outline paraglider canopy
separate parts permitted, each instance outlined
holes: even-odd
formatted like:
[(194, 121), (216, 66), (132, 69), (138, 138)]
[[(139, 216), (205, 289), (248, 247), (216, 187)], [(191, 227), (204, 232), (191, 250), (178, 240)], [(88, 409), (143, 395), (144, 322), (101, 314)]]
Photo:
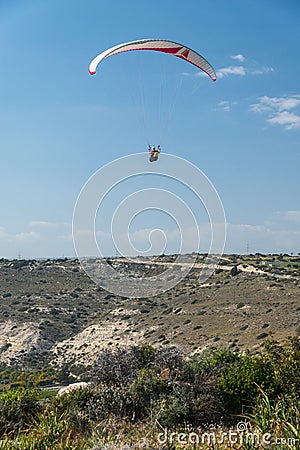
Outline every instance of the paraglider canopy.
[(182, 59), (196, 66), (209, 75), (212, 81), (216, 81), (216, 74), (213, 68), (204, 57), (190, 48), (178, 43), (172, 41), (157, 39), (145, 39), (143, 40), (138, 40), (126, 43), (120, 44), (106, 50), (95, 57), (89, 65), (89, 70), (90, 74), (95, 74), (97, 69), (98, 64), (108, 57), (119, 53), (137, 50), (151, 50), (166, 53)]

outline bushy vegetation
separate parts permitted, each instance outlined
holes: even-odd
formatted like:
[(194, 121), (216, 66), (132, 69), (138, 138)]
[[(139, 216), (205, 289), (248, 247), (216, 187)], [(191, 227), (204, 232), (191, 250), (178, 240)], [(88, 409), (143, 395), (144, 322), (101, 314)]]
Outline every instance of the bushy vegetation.
[[(300, 382), (300, 341), (294, 337), (285, 346), (273, 341), (267, 342), (260, 354), (241, 354), (225, 348), (213, 348), (187, 358), (176, 348), (156, 349), (148, 345), (114, 350), (107, 350), (101, 354), (89, 373), (84, 375), (93, 383), (86, 389), (80, 389), (59, 397), (41, 398), (40, 390), (24, 387), (3, 389), (0, 399), (0, 449), (83, 449), (126, 448), (125, 445), (145, 441), (145, 448), (159, 448), (156, 438), (161, 429), (177, 430), (203, 429), (213, 424), (227, 429), (240, 420), (247, 420), (250, 429), (262, 433), (270, 433), (273, 439), (277, 436), (293, 439), (295, 444), (300, 437), (300, 406), (299, 402)], [(171, 443), (167, 448), (181, 448)], [(252, 444), (243, 448), (260, 448)], [(213, 448), (226, 448), (221, 445)]]
[(62, 379), (62, 371), (56, 372), (53, 368), (49, 368), (40, 370), (24, 370), (20, 371), (10, 367), (0, 369), (0, 390), (4, 386), (12, 388), (16, 388), (21, 387), (27, 388), (39, 387), (48, 385), (53, 384), (54, 381)]
[(37, 391), (29, 390), (22, 388), (14, 389), (4, 392), (0, 396), (0, 435), (9, 434), (13, 435), (14, 433), (27, 427), (36, 419), (41, 409), (38, 401), (39, 397)]
[(242, 413), (244, 409), (251, 409), (259, 395), (261, 388), (272, 400), (284, 395), (296, 395), (300, 390), (300, 340), (294, 337), (287, 346), (282, 346), (278, 343), (274, 341), (267, 341), (261, 354), (255, 355), (246, 354), (237, 356), (235, 361), (222, 371), (219, 381), (219, 385), (227, 412), (233, 414), (238, 414)]

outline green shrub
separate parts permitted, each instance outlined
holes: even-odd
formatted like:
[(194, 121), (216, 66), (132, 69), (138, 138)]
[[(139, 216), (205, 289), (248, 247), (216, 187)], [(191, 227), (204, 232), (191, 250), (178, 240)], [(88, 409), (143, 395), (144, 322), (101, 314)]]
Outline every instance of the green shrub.
[(243, 308), (245, 305), (243, 302), (239, 302), (236, 307), (237, 307), (237, 309)]
[(281, 345), (277, 342), (273, 340), (267, 341), (264, 345), (264, 350), (262, 355), (263, 361), (266, 366), (272, 366), (278, 387), (277, 395), (286, 394), (296, 394), (300, 392), (300, 339), (292, 337), (285, 345)]
[(138, 362), (138, 367), (141, 368), (145, 367), (154, 361), (155, 357), (157, 353), (157, 350), (153, 347), (150, 345), (146, 344), (144, 345), (131, 347), (131, 351), (135, 356)]
[(149, 369), (141, 369), (139, 374), (137, 378), (133, 381), (129, 388), (132, 400), (132, 409), (131, 413), (132, 417), (136, 418), (140, 418), (146, 415), (150, 407), (152, 402), (154, 401), (167, 391), (166, 387), (165, 382), (160, 375), (157, 370), (151, 368)]
[(14, 433), (19, 430), (21, 430), (28, 426), (37, 416), (41, 408), (38, 402), (40, 398), (36, 390), (27, 390), (23, 388), (19, 388), (17, 389), (13, 389), (0, 395), (0, 435), (8, 433)]
[(98, 422), (109, 419), (110, 417), (114, 417), (120, 420), (127, 416), (131, 418), (133, 417), (133, 400), (130, 392), (127, 386), (120, 386), (122, 385), (114, 386), (102, 384), (97, 386), (97, 389), (93, 396), (91, 396), (86, 410), (88, 413), (91, 420)]
[(231, 350), (231, 349), (221, 346), (218, 347), (212, 347), (205, 349), (199, 357), (204, 369), (212, 371), (215, 373), (219, 373), (223, 371), (227, 367), (239, 359), (238, 353)]
[(300, 341), (296, 338), (292, 338), (289, 343), (284, 346), (275, 341), (267, 341), (264, 345), (262, 353), (254, 356), (249, 354), (241, 356), (221, 373), (219, 384), (227, 411), (234, 414), (242, 412), (243, 408), (251, 406), (256, 400), (259, 394), (259, 388), (263, 389), (266, 394), (273, 400), (284, 394), (291, 394), (299, 392), (300, 388)]
[(231, 269), (230, 272), (231, 276), (235, 276), (239, 274), (240, 272), (235, 264)]
[(266, 365), (261, 355), (255, 356), (246, 355), (241, 357), (222, 372), (219, 381), (219, 386), (225, 406), (228, 412), (232, 414), (237, 414), (242, 413), (244, 407), (248, 407), (252, 405), (259, 393), (259, 387), (260, 387), (273, 396), (278, 389), (277, 381), (274, 377), (274, 371), (272, 365)]
[(188, 372), (184, 373), (176, 380), (164, 387), (163, 393), (159, 397), (152, 405), (151, 417), (159, 422), (163, 427), (173, 428), (186, 423), (196, 426), (201, 426), (208, 423), (219, 423), (224, 412), (220, 395), (217, 385), (217, 379), (213, 375), (201, 370), (192, 372), (191, 367)]
[(54, 417), (62, 417), (72, 431), (78, 433), (87, 432), (93, 430), (93, 423), (99, 422), (108, 418), (110, 414), (121, 417), (125, 411), (123, 406), (124, 404), (123, 397), (125, 397), (124, 390), (117, 387), (103, 385), (98, 389), (84, 388), (77, 389), (63, 395), (50, 400), (49, 407)]
[(209, 423), (219, 423), (224, 415), (224, 409), (218, 385), (218, 376), (229, 364), (236, 360), (237, 356), (230, 350), (222, 348), (215, 348), (213, 349), (208, 349), (201, 354), (197, 354), (186, 360), (181, 360), (177, 367), (170, 371), (169, 382), (163, 393), (153, 407), (153, 413), (155, 417), (163, 426), (170, 427), (174, 427), (181, 424), (186, 423), (196, 426), (200, 426)]
[(152, 418), (156, 420), (161, 426), (171, 429), (177, 425), (185, 422), (189, 417), (190, 408), (183, 395), (178, 392), (175, 394), (170, 394), (167, 398), (163, 397), (152, 404)]
[(142, 346), (103, 352), (93, 370), (96, 375), (95, 389), (97, 393), (91, 401), (90, 407), (99, 421), (112, 414), (119, 418), (140, 419), (156, 416), (156, 418), (169, 426), (189, 421), (194, 424), (202, 424), (208, 421), (214, 422), (219, 421), (224, 411), (220, 391), (217, 384), (217, 376), (228, 366), (237, 359), (237, 355), (230, 350), (219, 348), (207, 350), (200, 355), (196, 355), (186, 360), (183, 355), (178, 349), (169, 347), (156, 350), (149, 346)]

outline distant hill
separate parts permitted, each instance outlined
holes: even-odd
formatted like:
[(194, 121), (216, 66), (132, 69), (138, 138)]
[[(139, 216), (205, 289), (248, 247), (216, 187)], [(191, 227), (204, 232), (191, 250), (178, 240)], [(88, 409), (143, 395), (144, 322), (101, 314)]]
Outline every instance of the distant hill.
[[(300, 334), (300, 266), (299, 257), (286, 255), (225, 255), (213, 276), (204, 285), (198, 281), (203, 254), (198, 256), (197, 263), (186, 278), (171, 290), (154, 297), (139, 299), (127, 299), (108, 292), (95, 284), (85, 273), (77, 260), (66, 259), (38, 261), (34, 260), (0, 260), (0, 365), (21, 365), (40, 366), (47, 362), (55, 365), (70, 364), (88, 365), (94, 360), (102, 349), (147, 342), (156, 346), (176, 345), (189, 353), (198, 352), (209, 346), (221, 345), (242, 350), (259, 348), (264, 340), (271, 337), (282, 340), (290, 336)], [(132, 264), (125, 259), (117, 258), (108, 261), (117, 270), (133, 274), (137, 271), (144, 276), (149, 275), (141, 263)], [(171, 264), (176, 255), (159, 257), (159, 264)], [(154, 261), (149, 269), (151, 273), (158, 269)]]

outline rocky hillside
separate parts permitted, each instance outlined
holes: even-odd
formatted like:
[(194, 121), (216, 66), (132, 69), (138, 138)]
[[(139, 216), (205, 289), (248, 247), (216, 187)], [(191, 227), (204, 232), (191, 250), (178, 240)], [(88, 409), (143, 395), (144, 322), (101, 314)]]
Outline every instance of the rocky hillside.
[[(78, 261), (65, 259), (40, 261), (32, 260), (0, 260), (0, 365), (27, 366), (39, 366), (50, 362), (56, 366), (66, 364), (89, 365), (104, 348), (146, 342), (156, 345), (174, 345), (184, 348), (188, 353), (197, 352), (210, 345), (224, 345), (241, 349), (259, 347), (266, 338), (273, 337), (280, 340), (292, 335), (300, 335), (300, 267), (298, 258), (285, 255), (249, 255), (245, 256), (227, 255), (214, 275), (204, 285), (198, 282), (202, 257), (198, 257), (199, 263), (182, 282), (171, 290), (155, 297), (139, 299), (128, 299), (116, 296), (95, 285), (82, 269)], [(116, 259), (109, 262), (118, 270), (141, 274), (146, 269), (138, 263), (133, 264), (124, 259)], [(169, 264), (173, 257), (159, 257), (159, 271), (163, 264)], [(152, 274), (155, 269), (155, 262), (151, 267)]]

